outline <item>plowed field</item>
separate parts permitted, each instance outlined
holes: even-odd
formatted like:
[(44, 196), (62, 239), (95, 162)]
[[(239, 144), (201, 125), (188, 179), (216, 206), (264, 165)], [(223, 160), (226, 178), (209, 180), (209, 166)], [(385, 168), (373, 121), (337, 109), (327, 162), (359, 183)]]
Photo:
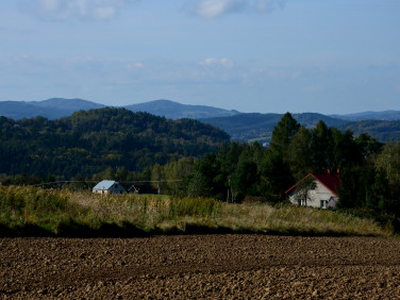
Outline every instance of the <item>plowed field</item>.
[(57, 298), (124, 299), (163, 299), (168, 298), (195, 299), (275, 299), (287, 298), (296, 299), (320, 298), (327, 299), (389, 299), (400, 298), (400, 239), (365, 237), (298, 237), (251, 235), (189, 235), (185, 236), (158, 236), (146, 238), (121, 239), (111, 238), (82, 239), (68, 238), (0, 238), (0, 298), (7, 299)]

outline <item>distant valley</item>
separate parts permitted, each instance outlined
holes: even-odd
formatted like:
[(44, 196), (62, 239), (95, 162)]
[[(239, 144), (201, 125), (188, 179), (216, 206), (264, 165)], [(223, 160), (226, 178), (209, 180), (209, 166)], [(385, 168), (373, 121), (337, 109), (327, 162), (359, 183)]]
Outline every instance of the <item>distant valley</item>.
[[(227, 132), (233, 140), (246, 141), (256, 141), (268, 143), (274, 127), (284, 114), (264, 113), (242, 113), (235, 110), (229, 110), (203, 105), (187, 105), (168, 100), (155, 100), (121, 107), (133, 112), (144, 112), (174, 120), (186, 118), (199, 120), (217, 127)], [(383, 142), (400, 138), (400, 111), (389, 110), (380, 112), (369, 112), (341, 115), (326, 115), (315, 113), (292, 114), (294, 118), (301, 124), (309, 128), (315, 126), (319, 120), (323, 120), (329, 127), (336, 127), (342, 130), (351, 129), (355, 136), (365, 132)], [(44, 101), (0, 101), (0, 115), (17, 120), (42, 116), (50, 120), (66, 117), (78, 111), (104, 108), (104, 105), (81, 99), (52, 98)]]

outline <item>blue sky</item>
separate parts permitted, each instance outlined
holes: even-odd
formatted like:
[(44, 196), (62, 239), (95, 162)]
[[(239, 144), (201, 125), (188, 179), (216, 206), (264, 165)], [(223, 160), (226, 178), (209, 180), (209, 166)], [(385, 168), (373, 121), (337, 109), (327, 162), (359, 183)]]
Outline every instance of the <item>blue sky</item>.
[(186, 104), (200, 104), (248, 112), (317, 112), (327, 114), (385, 110), (390, 109), (400, 110), (400, 0), (126, 0), (15, 0), (0, 2), (0, 100), (43, 100), (53, 97), (80, 98), (108, 105), (120, 106), (160, 99), (167, 99)]

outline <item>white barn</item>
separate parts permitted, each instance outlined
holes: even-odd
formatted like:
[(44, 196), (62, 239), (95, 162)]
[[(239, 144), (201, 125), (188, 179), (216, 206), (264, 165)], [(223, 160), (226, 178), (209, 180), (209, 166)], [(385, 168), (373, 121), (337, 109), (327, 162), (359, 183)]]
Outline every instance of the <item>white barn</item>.
[(100, 182), (92, 189), (93, 193), (102, 194), (121, 194), (125, 192), (125, 189), (116, 181), (108, 180), (104, 180)]
[(326, 174), (313, 174), (311, 173), (301, 180), (311, 177), (314, 179), (315, 184), (315, 188), (307, 191), (306, 199), (302, 199), (300, 204), (296, 197), (296, 187), (300, 184), (298, 183), (293, 186), (285, 192), (288, 196), (291, 203), (295, 205), (301, 205), (318, 208), (326, 208), (330, 207), (335, 208), (338, 200), (338, 191), (340, 184), (339, 175), (336, 173), (332, 174), (329, 172)]

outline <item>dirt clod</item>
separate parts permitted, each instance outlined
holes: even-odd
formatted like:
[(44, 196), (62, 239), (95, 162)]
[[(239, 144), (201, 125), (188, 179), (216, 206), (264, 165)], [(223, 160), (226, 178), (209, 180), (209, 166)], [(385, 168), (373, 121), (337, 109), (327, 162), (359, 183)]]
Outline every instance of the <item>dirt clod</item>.
[(0, 299), (44, 299), (49, 298), (98, 299), (158, 299), (162, 298), (183, 299), (260, 299), (264, 298), (315, 299), (381, 299), (400, 298), (400, 239), (392, 238), (357, 237), (288, 237), (253, 235), (189, 235), (185, 236), (163, 236), (127, 239), (100, 238), (90, 239), (60, 238), (0, 238)]

